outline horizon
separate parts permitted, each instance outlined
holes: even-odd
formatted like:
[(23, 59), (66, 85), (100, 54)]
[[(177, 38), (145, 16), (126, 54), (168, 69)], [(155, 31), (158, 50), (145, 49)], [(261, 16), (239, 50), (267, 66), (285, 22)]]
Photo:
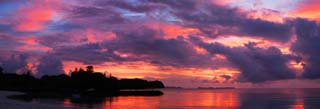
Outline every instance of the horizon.
[(267, 88), (320, 88), (320, 66), (320, 43), (320, 13), (320, 0), (285, 0), (274, 2), (267, 0), (205, 0), (201, 1), (193, 0), (106, 0), (1, 0), (0, 5), (0, 67), (4, 68), (4, 72), (13, 72), (19, 74), (29, 71), (35, 76), (66, 74), (68, 76), (73, 69), (91, 65), (95, 67), (95, 71), (112, 75), (118, 78), (139, 78), (147, 80), (160, 80), (167, 86), (184, 87), (188, 88), (207, 87)]

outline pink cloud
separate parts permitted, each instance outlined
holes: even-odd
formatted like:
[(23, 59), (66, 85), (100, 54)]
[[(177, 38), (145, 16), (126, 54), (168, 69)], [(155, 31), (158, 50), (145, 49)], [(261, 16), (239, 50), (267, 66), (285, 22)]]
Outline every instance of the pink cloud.
[(15, 28), (17, 31), (28, 32), (40, 31), (40, 30), (44, 29), (47, 24), (58, 14), (57, 10), (59, 6), (60, 0), (32, 0), (32, 1), (20, 7), (15, 14), (15, 16), (17, 20), (17, 24), (15, 24)]

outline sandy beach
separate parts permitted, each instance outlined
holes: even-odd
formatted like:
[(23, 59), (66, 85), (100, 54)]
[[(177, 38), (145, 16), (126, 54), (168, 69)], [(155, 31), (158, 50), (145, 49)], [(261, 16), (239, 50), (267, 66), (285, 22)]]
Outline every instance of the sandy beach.
[[(76, 107), (65, 107), (61, 105), (48, 104), (44, 103), (28, 102), (21, 101), (17, 100), (9, 99), (6, 97), (10, 95), (22, 94), (19, 92), (4, 91), (0, 91), (0, 109), (73, 109)], [(77, 109), (79, 109), (78, 106)]]

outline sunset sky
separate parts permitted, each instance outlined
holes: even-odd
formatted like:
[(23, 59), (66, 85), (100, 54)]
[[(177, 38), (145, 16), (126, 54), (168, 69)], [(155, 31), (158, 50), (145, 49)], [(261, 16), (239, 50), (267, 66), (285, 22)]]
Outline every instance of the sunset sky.
[(0, 0), (0, 64), (6, 72), (22, 73), (31, 70), (34, 75), (38, 77), (46, 75), (68, 74), (77, 67), (84, 67), (88, 65), (93, 65), (96, 71), (111, 74), (120, 78), (141, 78), (149, 80), (161, 80), (168, 86), (197, 87), (202, 86), (206, 87), (221, 86), (252, 87), (256, 86), (263, 87), (289, 87), (293, 85), (297, 87), (320, 87), (318, 78), (320, 78), (320, 0)]

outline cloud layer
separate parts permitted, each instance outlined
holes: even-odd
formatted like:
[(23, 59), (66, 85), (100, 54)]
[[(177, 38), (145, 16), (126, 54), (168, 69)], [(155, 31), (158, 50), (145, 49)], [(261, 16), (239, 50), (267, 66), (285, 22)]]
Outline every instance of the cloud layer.
[[(209, 0), (198, 1), (194, 0), (141, 0), (137, 1), (127, 0), (67, 0), (55, 0), (49, 1), (31, 0), (25, 1), (16, 0), (1, 2), (0, 21), (0, 62), (7, 72), (18, 72), (22, 69), (34, 71), (37, 76), (59, 74), (69, 70), (70, 66), (77, 66), (65, 63), (71, 63), (79, 65), (95, 65), (104, 71), (111, 67), (115, 69), (119, 68), (116, 73), (121, 77), (121, 73), (134, 71), (137, 63), (146, 69), (153, 69), (148, 74), (141, 70), (136, 72), (143, 72), (145, 78), (153, 78), (171, 81), (171, 78), (186, 80), (217, 82), (225, 81), (232, 82), (251, 82), (255, 83), (278, 80), (291, 79), (302, 77), (316, 79), (320, 77), (320, 70), (317, 66), (320, 61), (318, 57), (320, 49), (319, 43), (319, 24), (307, 18), (296, 18), (292, 16), (278, 16), (276, 21), (274, 17), (262, 18), (259, 12), (265, 15), (278, 15), (281, 10), (266, 9), (260, 10), (252, 10), (235, 5), (231, 2), (216, 2)], [(235, 43), (229, 43), (222, 38), (231, 38)], [(310, 2), (301, 2), (301, 8)], [(121, 66), (126, 66), (128, 70), (124, 70)], [(288, 15), (291, 15), (290, 11), (286, 11)], [(298, 71), (301, 66), (302, 72)]]

